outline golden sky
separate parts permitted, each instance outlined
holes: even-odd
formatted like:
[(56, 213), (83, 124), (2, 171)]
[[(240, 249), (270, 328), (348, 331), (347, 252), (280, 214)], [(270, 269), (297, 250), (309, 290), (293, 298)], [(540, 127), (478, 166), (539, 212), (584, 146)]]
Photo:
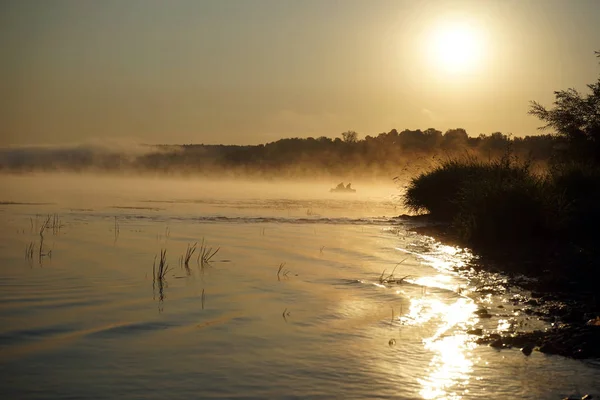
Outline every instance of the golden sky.
[(77, 143), (91, 140), (124, 139), (147, 143), (191, 143), (258, 144), (285, 137), (336, 136), (347, 130), (357, 130), (362, 137), (393, 129), (464, 128), (472, 135), (500, 131), (517, 135), (535, 134), (540, 122), (527, 114), (530, 99), (551, 105), (554, 90), (574, 87), (582, 90), (597, 79), (599, 67), (593, 51), (600, 49), (600, 0), (543, 0), (521, 1), (499, 0), (457, 1), (347, 0), (169, 0), (68, 0), (38, 1), (0, 0), (0, 145)]

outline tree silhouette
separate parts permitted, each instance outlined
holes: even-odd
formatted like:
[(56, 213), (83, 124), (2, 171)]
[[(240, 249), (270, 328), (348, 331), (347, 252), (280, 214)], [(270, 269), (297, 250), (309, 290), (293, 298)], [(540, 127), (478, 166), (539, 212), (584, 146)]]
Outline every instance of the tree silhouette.
[(356, 143), (358, 140), (358, 133), (355, 131), (346, 131), (341, 134), (342, 136), (343, 141), (347, 143)]
[[(536, 101), (532, 101), (529, 113), (547, 123), (539, 129), (553, 128), (560, 137), (567, 141), (571, 155), (586, 159), (593, 158), (596, 162), (600, 162), (600, 76), (597, 82), (587, 85), (591, 93), (584, 95), (572, 88), (555, 92), (554, 108), (548, 109)], [(596, 52), (596, 56), (600, 58), (600, 52)]]
[(461, 128), (457, 128), (455, 129), (450, 129), (445, 132), (444, 136), (443, 147), (447, 149), (455, 149), (460, 148), (466, 145), (468, 141), (468, 135), (465, 129)]

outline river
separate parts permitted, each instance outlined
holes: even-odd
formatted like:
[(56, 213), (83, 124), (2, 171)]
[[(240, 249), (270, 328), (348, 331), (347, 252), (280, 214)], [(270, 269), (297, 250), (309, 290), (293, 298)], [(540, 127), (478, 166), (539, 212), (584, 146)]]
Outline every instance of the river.
[[(500, 350), (476, 344), (475, 328), (487, 333), (518, 329), (546, 329), (547, 323), (525, 315), (511, 299), (528, 294), (508, 285), (501, 275), (456, 269), (475, 257), (469, 250), (448, 246), (411, 231), (414, 221), (395, 217), (403, 213), (395, 185), (353, 182), (356, 193), (328, 193), (332, 183), (211, 181), (176, 178), (98, 177), (42, 174), (1, 177), (0, 214), (2, 229), (0, 249), (0, 397), (20, 399), (188, 398), (317, 398), (488, 399), (492, 398), (555, 399), (588, 393), (600, 395), (600, 363), (593, 361), (580, 361), (534, 352), (528, 358), (517, 349)], [(169, 269), (162, 280), (154, 277), (164, 249)], [(206, 263), (198, 259), (202, 247), (217, 253)], [(185, 252), (196, 243), (196, 249), (185, 266)], [(481, 317), (480, 309), (486, 309), (492, 318)]]

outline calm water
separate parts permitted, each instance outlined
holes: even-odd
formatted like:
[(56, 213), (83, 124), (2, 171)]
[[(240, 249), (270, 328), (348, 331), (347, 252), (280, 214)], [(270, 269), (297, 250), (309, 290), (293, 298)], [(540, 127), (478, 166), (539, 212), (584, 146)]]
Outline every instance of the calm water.
[[(358, 192), (352, 195), (328, 194), (329, 184), (258, 184), (188, 181), (39, 176), (35, 177), (1, 177), (0, 219), (3, 229), (0, 244), (0, 398), (47, 398), (252, 398), (559, 399), (567, 395), (600, 394), (600, 368), (597, 363), (576, 361), (535, 352), (527, 358), (517, 350), (499, 350), (474, 344), (476, 337), (466, 332), (477, 327), (489, 332), (507, 330), (517, 325), (525, 329), (545, 328), (544, 323), (526, 317), (508, 299), (524, 294), (504, 287), (502, 276), (475, 273), (458, 274), (452, 269), (473, 257), (468, 251), (442, 245), (435, 240), (406, 231), (411, 223), (392, 217), (402, 213), (394, 198), (397, 191), (393, 185), (369, 186), (353, 183)], [(179, 262), (188, 245), (203, 240), (208, 247), (221, 248), (211, 264), (201, 268), (194, 253), (187, 269)], [(162, 285), (153, 281), (153, 261), (165, 248), (171, 269)], [(58, 214), (60, 230), (45, 229), (42, 253), (52, 253), (39, 258), (40, 228), (47, 214)], [(394, 271), (396, 278), (408, 277), (400, 284), (381, 284), (379, 278)], [(491, 311), (493, 318), (481, 319), (473, 312), (483, 307)], [(33, 243), (33, 257), (25, 257), (28, 244)]]

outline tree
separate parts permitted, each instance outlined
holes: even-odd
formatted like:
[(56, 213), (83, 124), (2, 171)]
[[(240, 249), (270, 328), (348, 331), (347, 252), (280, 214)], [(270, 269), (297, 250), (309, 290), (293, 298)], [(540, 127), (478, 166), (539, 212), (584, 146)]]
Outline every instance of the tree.
[[(555, 92), (554, 108), (548, 109), (536, 101), (532, 101), (529, 113), (547, 123), (539, 129), (552, 128), (556, 130), (556, 134), (567, 142), (570, 155), (582, 159), (593, 159), (600, 163), (600, 76), (597, 82), (586, 86), (591, 90), (586, 96), (572, 88)], [(600, 52), (596, 52), (596, 56), (600, 58)]]
[(341, 134), (342, 136), (343, 141), (347, 143), (356, 143), (358, 140), (358, 133), (355, 131), (346, 131)]
[(465, 129), (461, 128), (454, 129), (450, 129), (445, 132), (444, 137), (443, 147), (449, 149), (457, 149), (467, 145), (468, 139), (468, 135)]
[(427, 146), (428, 150), (435, 150), (440, 146), (443, 141), (443, 137), (442, 132), (433, 128), (428, 128), (422, 133), (425, 135), (425, 139)]

